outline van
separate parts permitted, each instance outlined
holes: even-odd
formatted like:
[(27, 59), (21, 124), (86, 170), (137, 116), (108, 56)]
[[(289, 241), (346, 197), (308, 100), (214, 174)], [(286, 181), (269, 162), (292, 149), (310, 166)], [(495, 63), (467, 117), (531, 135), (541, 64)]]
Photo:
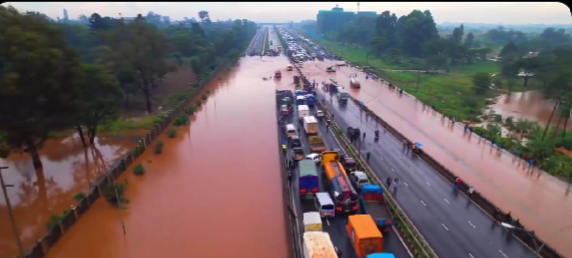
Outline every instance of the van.
[(290, 137), (297, 136), (297, 132), (296, 127), (292, 124), (287, 124), (286, 127), (287, 136)]
[(314, 201), (316, 208), (320, 214), (321, 218), (331, 218), (335, 217), (335, 206), (330, 196), (327, 192), (317, 192), (314, 197)]
[(369, 178), (368, 177), (366, 173), (361, 171), (355, 171), (350, 173), (350, 179), (355, 189), (361, 190), (361, 188), (363, 185), (370, 184)]

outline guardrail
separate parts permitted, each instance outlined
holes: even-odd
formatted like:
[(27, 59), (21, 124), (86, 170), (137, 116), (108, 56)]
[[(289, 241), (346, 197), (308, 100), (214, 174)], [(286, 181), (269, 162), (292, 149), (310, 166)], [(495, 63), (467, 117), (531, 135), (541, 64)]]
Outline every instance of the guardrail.
[(385, 190), (386, 201), (394, 216), (394, 220), (400, 231), (405, 237), (411, 249), (416, 257), (431, 258), (438, 258), (438, 256), (433, 250), (396, 201), (391, 194), (389, 190), (372, 170), (371, 168), (351, 143), (344, 133), (344, 130), (332, 118), (327, 108), (318, 100), (317, 103), (328, 119), (333, 134), (343, 150), (354, 158), (363, 170), (377, 184)]
[[(501, 209), (484, 197), (476, 190), (471, 194), (467, 194), (470, 187), (467, 183), (463, 181), (459, 188), (459, 192), (465, 196), (479, 207), (496, 221), (508, 223), (522, 230), (512, 231), (512, 232), (517, 238), (520, 241), (540, 257), (547, 258), (564, 258), (565, 256), (561, 254), (537, 237), (534, 232), (526, 229), (517, 219), (512, 216), (510, 211), (506, 212)], [(437, 171), (441, 177), (452, 184), (455, 182), (456, 175), (443, 165), (427, 154), (422, 151), (417, 155), (424, 161)], [(411, 142), (413, 142), (392, 127), (376, 114), (360, 103), (360, 101), (352, 97), (349, 97), (353, 102), (366, 112), (368, 116), (373, 118), (389, 132), (399, 139), (407, 139)]]

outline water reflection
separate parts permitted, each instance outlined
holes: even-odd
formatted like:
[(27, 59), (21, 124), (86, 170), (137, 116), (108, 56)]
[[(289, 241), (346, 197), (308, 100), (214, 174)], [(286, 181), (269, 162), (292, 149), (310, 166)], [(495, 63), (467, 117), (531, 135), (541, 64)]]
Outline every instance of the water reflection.
[[(94, 147), (84, 148), (79, 139), (75, 137), (53, 140), (48, 140), (40, 152), (44, 168), (39, 170), (34, 169), (30, 156), (25, 153), (15, 153), (6, 159), (0, 159), (0, 165), (10, 167), (2, 171), (7, 184), (15, 185), (7, 190), (23, 243), (26, 249), (34, 245), (36, 239), (42, 236), (46, 231), (46, 223), (52, 214), (59, 214), (75, 203), (73, 195), (80, 192), (87, 192), (91, 182), (109, 168), (109, 163), (118, 158), (129, 149), (135, 146), (137, 137), (133, 135), (128, 137), (97, 138)], [(0, 257), (17, 255), (14, 237), (10, 228), (10, 223), (4, 197), (0, 195)]]

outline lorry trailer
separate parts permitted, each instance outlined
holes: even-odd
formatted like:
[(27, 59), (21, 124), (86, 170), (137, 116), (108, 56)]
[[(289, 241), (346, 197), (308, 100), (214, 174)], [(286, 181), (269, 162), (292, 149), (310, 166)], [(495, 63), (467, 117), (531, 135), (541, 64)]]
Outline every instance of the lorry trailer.
[(383, 237), (381, 233), (377, 228), (373, 220), (370, 215), (364, 214), (357, 215), (352, 215), (348, 217), (348, 222), (346, 227), (348, 235), (358, 257), (363, 258), (371, 254), (383, 252)]
[(383, 189), (379, 186), (374, 184), (369, 184), (367, 185), (362, 185), (360, 191), (361, 189), (360, 200), (360, 207), (362, 213), (371, 215), (377, 226), (381, 231), (386, 232), (390, 232), (393, 224), (393, 218), (391, 213), (386, 203)]
[(311, 135), (317, 135), (319, 132), (319, 124), (317, 120), (314, 116), (304, 116), (303, 119), (303, 123), (306, 134)]
[(328, 233), (322, 232), (317, 232), (305, 232), (303, 235), (303, 250), (304, 258), (338, 258), (336, 251), (330, 237)]
[(311, 193), (317, 193), (319, 190), (319, 178), (318, 171), (315, 164), (313, 160), (301, 160), (298, 162), (299, 172), (299, 189), (301, 198), (304, 195)]

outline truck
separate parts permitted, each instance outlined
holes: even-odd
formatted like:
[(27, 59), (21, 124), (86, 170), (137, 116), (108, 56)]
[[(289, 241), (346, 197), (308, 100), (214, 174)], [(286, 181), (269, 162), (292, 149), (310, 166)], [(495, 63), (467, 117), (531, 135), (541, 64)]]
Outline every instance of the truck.
[(302, 119), (307, 116), (311, 116), (310, 111), (309, 106), (301, 104), (303, 105), (298, 105), (298, 113), (299, 119)]
[(326, 147), (323, 138), (317, 135), (313, 135), (315, 136), (309, 136), (308, 139), (310, 147), (310, 150), (313, 152), (319, 153), (326, 150)]
[(314, 116), (305, 116), (303, 119), (303, 123), (306, 134), (311, 135), (317, 135), (319, 132), (319, 124), (317, 120)]
[(335, 74), (336, 71), (334, 67), (330, 66), (331, 67), (327, 67), (326, 72), (334, 72)]
[(359, 89), (361, 86), (356, 73), (352, 73), (350, 76), (350, 87), (353, 88)]
[(317, 193), (319, 190), (319, 180), (318, 169), (317, 169), (314, 161), (305, 159), (298, 162), (299, 172), (299, 188), (300, 196), (302, 197), (307, 194), (312, 193)]
[(276, 73), (275, 74), (274, 77), (278, 79), (282, 78), (281, 77), (281, 72), (282, 71), (278, 70), (274, 72)]
[(304, 232), (316, 231), (321, 232), (322, 230), (322, 220), (319, 212), (314, 211), (312, 212), (307, 212), (303, 213)]
[(385, 253), (375, 253), (367, 255), (366, 258), (396, 258), (394, 254), (392, 253), (387, 253), (383, 252)]
[(303, 250), (304, 258), (338, 258), (336, 251), (330, 237), (328, 233), (322, 232), (317, 232), (305, 232), (303, 235)]
[(332, 151), (323, 151), (321, 157), (321, 163), (323, 167), (324, 177), (328, 186), (329, 192), (335, 205), (336, 213), (349, 214), (357, 213), (359, 209), (359, 205), (358, 201), (359, 197), (357, 193), (352, 186), (347, 174), (340, 161), (339, 162), (340, 153), (337, 151), (330, 150)]
[(309, 107), (313, 107), (315, 106), (316, 100), (315, 96), (312, 94), (307, 94), (306, 97), (307, 104)]
[(365, 214), (371, 215), (377, 226), (381, 231), (385, 232), (389, 232), (393, 224), (393, 220), (392, 215), (389, 210), (385, 201), (384, 191), (380, 186), (373, 184), (367, 184), (361, 186), (360, 203), (361, 212)]
[(359, 214), (357, 215), (352, 215), (348, 217), (348, 222), (346, 227), (347, 233), (358, 257), (361, 258), (366, 258), (369, 254), (380, 253), (383, 251), (383, 238), (382, 234), (378, 229), (373, 219), (370, 215), (366, 214)]
[(347, 104), (349, 97), (349, 93), (348, 93), (344, 91), (339, 91), (337, 95), (338, 98), (338, 102), (341, 104)]

